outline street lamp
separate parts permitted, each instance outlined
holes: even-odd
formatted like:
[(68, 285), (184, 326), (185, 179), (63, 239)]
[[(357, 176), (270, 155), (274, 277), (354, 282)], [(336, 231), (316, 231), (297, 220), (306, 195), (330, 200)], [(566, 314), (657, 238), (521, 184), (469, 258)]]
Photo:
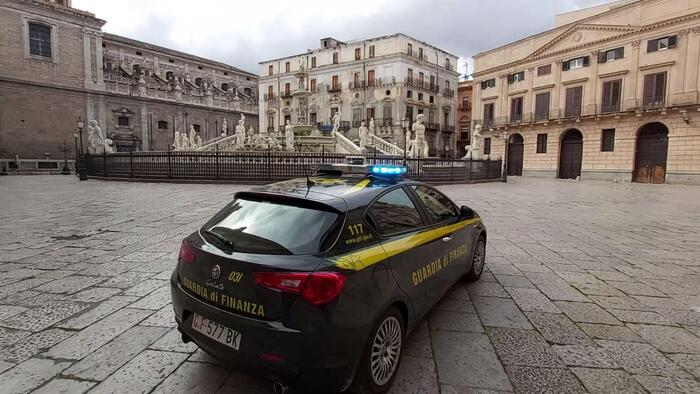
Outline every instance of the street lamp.
[(66, 141), (64, 140), (62, 145), (59, 145), (59, 151), (64, 154), (64, 165), (61, 172), (62, 175), (70, 175), (70, 171), (68, 167), (67, 160), (67, 154), (71, 152), (71, 148), (67, 145)]
[(80, 116), (79, 116), (76, 122), (78, 134), (79, 134), (80, 144), (79, 168), (79, 179), (82, 181), (88, 179), (86, 172), (84, 153), (83, 144), (83, 134), (85, 123)]
[(503, 182), (507, 182), (507, 175), (508, 167), (507, 163), (508, 157), (509, 131), (503, 131), (502, 136), (502, 138), (504, 142), (504, 149), (505, 149), (503, 158), (502, 175), (501, 181)]
[(404, 165), (406, 164), (407, 150), (408, 142), (410, 138), (409, 123), (409, 121), (405, 116), (402, 121), (402, 126), (405, 131), (404, 148)]
[(74, 163), (74, 170), (76, 175), (79, 176), (78, 165), (79, 158), (78, 145), (78, 133), (77, 129), (73, 131), (74, 143), (75, 158)]

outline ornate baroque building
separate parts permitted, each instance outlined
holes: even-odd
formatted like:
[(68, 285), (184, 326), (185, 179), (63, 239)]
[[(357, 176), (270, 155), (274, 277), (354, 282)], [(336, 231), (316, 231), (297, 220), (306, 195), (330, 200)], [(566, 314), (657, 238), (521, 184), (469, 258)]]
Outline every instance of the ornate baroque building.
[(666, 182), (700, 183), (700, 0), (625, 0), (557, 16), (554, 29), (475, 55), (473, 125), (483, 125), (484, 153), (501, 157), (505, 155), (504, 136), (508, 138), (508, 174), (517, 175), (661, 183)]
[(116, 151), (143, 150), (166, 150), (172, 143), (175, 130), (187, 131), (192, 126), (199, 131), (204, 140), (220, 136), (223, 119), (227, 119), (229, 134), (242, 113), (246, 116), (247, 123), (257, 128), (257, 76), (225, 64), (123, 37), (101, 32), (104, 22), (90, 13), (72, 8), (70, 0), (41, 1), (37, 0), (0, 0), (0, 136), (0, 154), (9, 157), (40, 158), (48, 154), (53, 158), (63, 158), (58, 148), (66, 140), (72, 147), (77, 118), (98, 120), (103, 132), (112, 140)]
[(288, 119), (293, 125), (298, 122), (296, 110), (298, 104), (292, 92), (298, 89), (296, 75), (302, 61), (306, 68), (308, 86), (302, 87), (312, 93), (308, 100), (309, 123), (319, 126), (323, 130), (330, 127), (331, 119), (336, 112), (341, 111), (342, 127), (347, 137), (356, 138), (361, 122), (374, 117), (378, 136), (403, 147), (406, 132), (402, 129), (402, 120), (406, 117), (411, 124), (419, 113), (426, 114), (426, 138), (429, 142), (431, 155), (452, 154), (455, 146), (456, 90), (458, 74), (455, 70), (457, 57), (440, 49), (403, 34), (395, 34), (352, 42), (342, 42), (332, 38), (322, 38), (320, 47), (302, 54), (261, 62), (261, 76), (259, 80), (259, 92), (261, 125), (270, 131), (282, 129)]
[(472, 118), (471, 115), (472, 111), (473, 89), (473, 81), (461, 81), (458, 83), (457, 96), (457, 101), (458, 105), (457, 110), (457, 126), (458, 130), (456, 135), (457, 139), (457, 155), (462, 158), (466, 153), (465, 147), (470, 145), (470, 130)]

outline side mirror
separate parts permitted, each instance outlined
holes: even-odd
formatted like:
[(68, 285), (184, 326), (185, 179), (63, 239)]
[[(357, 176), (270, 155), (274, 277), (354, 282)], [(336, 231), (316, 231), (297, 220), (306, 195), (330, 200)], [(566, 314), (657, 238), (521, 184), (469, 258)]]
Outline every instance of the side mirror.
[(464, 219), (471, 219), (475, 218), (476, 214), (474, 210), (466, 206), (461, 206), (460, 213), (461, 218)]

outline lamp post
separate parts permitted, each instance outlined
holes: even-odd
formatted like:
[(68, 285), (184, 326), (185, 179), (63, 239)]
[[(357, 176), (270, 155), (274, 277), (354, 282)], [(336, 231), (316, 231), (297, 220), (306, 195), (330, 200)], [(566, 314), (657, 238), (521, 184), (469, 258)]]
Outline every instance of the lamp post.
[(407, 151), (408, 141), (410, 136), (408, 126), (409, 128), (409, 121), (405, 116), (402, 121), (402, 126), (405, 131), (404, 148), (404, 163), (402, 164), (406, 165)]
[(502, 136), (502, 138), (504, 142), (504, 156), (502, 170), (502, 174), (501, 181), (503, 182), (507, 182), (507, 175), (508, 167), (507, 163), (508, 157), (509, 131), (503, 131)]
[(62, 176), (63, 175), (70, 175), (70, 171), (68, 167), (67, 160), (67, 154), (71, 152), (71, 148), (67, 145), (66, 141), (64, 140), (62, 145), (59, 145), (59, 151), (64, 154), (64, 165), (61, 171)]
[(75, 156), (74, 165), (74, 169), (76, 176), (79, 176), (78, 165), (79, 158), (78, 145), (78, 133), (77, 129), (73, 131), (74, 143), (74, 148)]
[(80, 143), (79, 167), (79, 178), (81, 181), (89, 179), (87, 177), (85, 163), (83, 144), (83, 134), (85, 122), (79, 116), (76, 122), (78, 135), (79, 135)]

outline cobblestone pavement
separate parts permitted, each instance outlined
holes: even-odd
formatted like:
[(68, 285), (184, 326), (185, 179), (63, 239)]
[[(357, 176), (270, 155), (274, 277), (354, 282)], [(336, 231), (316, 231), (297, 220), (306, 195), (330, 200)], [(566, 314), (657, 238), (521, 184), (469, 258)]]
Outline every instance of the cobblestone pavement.
[[(393, 393), (537, 392), (700, 392), (700, 188), (689, 186), (621, 184), (512, 178), (508, 184), (451, 185), (441, 188), (460, 203), (474, 207), (485, 219), (489, 231), (487, 269), (480, 283), (456, 285), (410, 337)], [(198, 227), (244, 186), (123, 183), (91, 181), (80, 183), (73, 177), (0, 177), (0, 391), (13, 393), (104, 392), (270, 393), (272, 384), (240, 374), (216, 362), (194, 346), (181, 343), (172, 318), (168, 282), (181, 239)]]

